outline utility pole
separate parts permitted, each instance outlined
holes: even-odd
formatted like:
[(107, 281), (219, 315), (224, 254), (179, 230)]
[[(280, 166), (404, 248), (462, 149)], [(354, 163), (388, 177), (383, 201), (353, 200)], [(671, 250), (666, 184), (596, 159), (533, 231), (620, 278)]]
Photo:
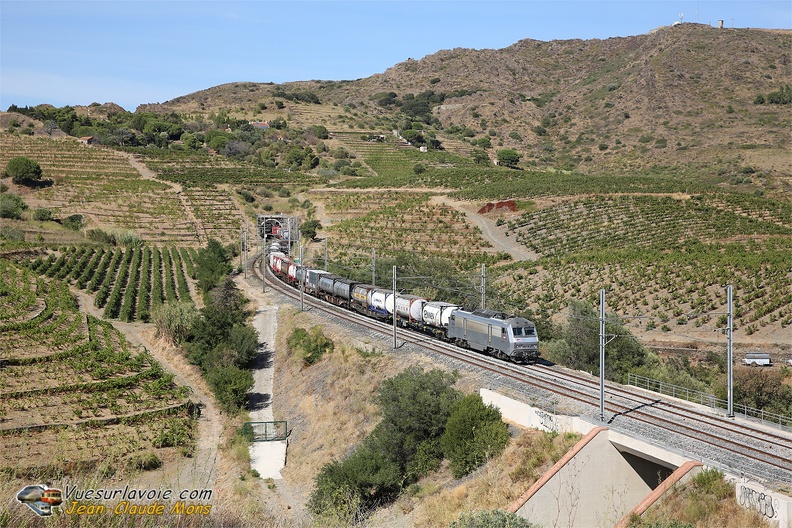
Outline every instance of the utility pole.
[(486, 301), (485, 303), (486, 295), (486, 275), (485, 264), (481, 264), (481, 308), (483, 311), (486, 307)]
[(328, 253), (327, 242), (327, 238), (325, 235), (324, 244), (324, 271), (327, 271), (328, 263)]
[(267, 270), (265, 269), (267, 266), (267, 262), (266, 264), (267, 257), (264, 253), (264, 234), (261, 237), (261, 293), (267, 293)]
[(240, 253), (240, 260), (239, 264), (240, 268), (244, 268), (243, 262), (244, 244), (244, 225), (240, 223), (240, 247), (239, 245)]
[(376, 271), (375, 262), (375, 250), (376, 249), (372, 248), (372, 262), (371, 266), (372, 274), (372, 281), (371, 283), (374, 287), (376, 284), (376, 278), (375, 269)]
[[(393, 282), (392, 286), (393, 292), (393, 311), (392, 315), (393, 321), (393, 349), (396, 350), (397, 346), (397, 323), (396, 304), (397, 294), (396, 287), (397, 283), (396, 278), (396, 264), (393, 267)], [(386, 303), (386, 309), (387, 307), (387, 301)]]
[(728, 384), (727, 407), (727, 416), (731, 418), (734, 417), (733, 404), (733, 355), (732, 342), (733, 320), (732, 291), (732, 285), (727, 285), (727, 371)]
[(248, 246), (249, 226), (248, 221), (249, 220), (245, 219), (244, 245), (244, 260), (245, 264), (244, 269), (244, 277), (247, 278), (247, 269), (246, 265), (248, 258)]
[[(304, 290), (305, 278), (304, 276), (305, 272), (305, 268), (303, 265), (303, 250), (302, 241), (300, 238), (299, 249), (299, 254), (300, 258), (299, 267), (295, 271), (295, 276), (300, 282), (300, 295), (301, 311), (304, 311)], [(302, 279), (299, 279), (300, 275), (299, 271), (301, 271), (303, 275)]]
[(288, 253), (289, 257), (292, 257), (292, 245), (291, 240), (292, 242), (292, 219), (290, 216), (288, 219)]
[(599, 370), (600, 386), (600, 420), (604, 422), (604, 381), (605, 359), (605, 290), (600, 288), (600, 333), (599, 337), (600, 345), (600, 366)]

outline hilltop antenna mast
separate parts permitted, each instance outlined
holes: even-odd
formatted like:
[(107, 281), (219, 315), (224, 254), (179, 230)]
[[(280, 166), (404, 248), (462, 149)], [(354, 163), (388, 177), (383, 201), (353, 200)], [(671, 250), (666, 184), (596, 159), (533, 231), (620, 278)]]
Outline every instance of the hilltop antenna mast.
[(685, 13), (681, 12), (679, 14), (679, 23), (681, 24), (683, 21), (684, 14)]

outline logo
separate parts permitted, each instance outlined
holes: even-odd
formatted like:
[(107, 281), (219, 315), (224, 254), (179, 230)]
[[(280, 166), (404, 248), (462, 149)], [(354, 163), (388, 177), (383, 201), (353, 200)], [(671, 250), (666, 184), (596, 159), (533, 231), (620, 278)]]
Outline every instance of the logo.
[(51, 516), (53, 507), (59, 506), (62, 502), (62, 497), (61, 490), (49, 487), (45, 485), (30, 485), (19, 491), (16, 498), (21, 503), (26, 505), (38, 515), (44, 517)]

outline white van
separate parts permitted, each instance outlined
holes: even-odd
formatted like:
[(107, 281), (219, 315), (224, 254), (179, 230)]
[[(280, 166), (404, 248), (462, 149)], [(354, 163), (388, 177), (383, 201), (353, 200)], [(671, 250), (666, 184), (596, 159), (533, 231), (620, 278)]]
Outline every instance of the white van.
[(747, 352), (743, 360), (743, 364), (751, 366), (771, 366), (771, 361), (770, 354), (761, 352)]

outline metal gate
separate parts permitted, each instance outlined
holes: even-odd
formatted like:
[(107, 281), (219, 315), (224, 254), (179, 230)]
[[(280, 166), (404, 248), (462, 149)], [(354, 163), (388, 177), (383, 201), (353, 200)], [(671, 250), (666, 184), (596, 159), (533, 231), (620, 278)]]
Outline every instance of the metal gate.
[(243, 425), (243, 434), (249, 442), (257, 442), (285, 440), (288, 436), (289, 432), (288, 430), (287, 421), (269, 421), (267, 422), (245, 422)]

